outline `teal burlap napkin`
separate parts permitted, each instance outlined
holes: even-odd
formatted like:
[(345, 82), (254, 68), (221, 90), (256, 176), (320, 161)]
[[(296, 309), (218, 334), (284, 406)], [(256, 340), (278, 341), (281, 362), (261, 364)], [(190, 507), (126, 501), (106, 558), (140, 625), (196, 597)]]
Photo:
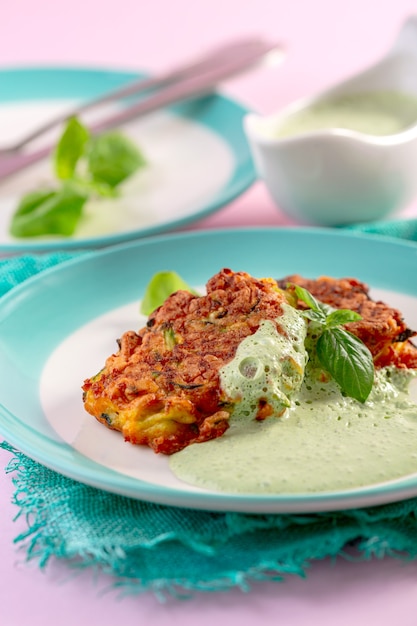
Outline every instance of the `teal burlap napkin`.
[(369, 234), (374, 234), (414, 241), (417, 241), (417, 219), (398, 219), (396, 220), (391, 220), (370, 222), (350, 225), (343, 227), (344, 229)]
[[(404, 558), (417, 558), (417, 499), (360, 510), (299, 515), (256, 515), (199, 511), (158, 505), (115, 495), (81, 484), (45, 468), (3, 442), (2, 447), (12, 454), (6, 470), (12, 474), (15, 487), (14, 500), (19, 516), (25, 520), (25, 529), (14, 540), (26, 550), (27, 559), (36, 559), (41, 567), (45, 567), (51, 558), (64, 560), (72, 567), (94, 567), (114, 577), (114, 585), (134, 593), (150, 589), (161, 598), (170, 594), (182, 597), (197, 591), (223, 590), (235, 587), (248, 590), (252, 581), (281, 579), (290, 574), (305, 575), (310, 562), (328, 557), (346, 556), (347, 547), (351, 559), (353, 546), (357, 558), (381, 558), (388, 555)], [(71, 254), (49, 254), (9, 258), (0, 262), (0, 296), (38, 271), (69, 259)]]

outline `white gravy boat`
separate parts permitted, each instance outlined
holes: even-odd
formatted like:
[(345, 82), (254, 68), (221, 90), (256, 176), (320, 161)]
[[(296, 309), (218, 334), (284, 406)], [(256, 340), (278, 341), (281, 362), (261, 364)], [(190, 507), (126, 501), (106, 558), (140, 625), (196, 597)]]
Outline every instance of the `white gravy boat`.
[[(277, 114), (265, 117), (252, 113), (246, 116), (244, 124), (256, 167), (276, 204), (289, 215), (302, 222), (331, 226), (381, 219), (406, 206), (417, 193), (417, 16), (412, 16), (403, 25), (393, 46), (382, 60), (360, 73), (313, 97), (297, 101)], [(371, 92), (400, 92), (416, 98), (415, 117), (410, 125), (393, 134), (377, 135), (336, 127), (325, 128), (284, 137), (278, 136), (278, 130), (288, 118), (297, 112), (337, 96)]]

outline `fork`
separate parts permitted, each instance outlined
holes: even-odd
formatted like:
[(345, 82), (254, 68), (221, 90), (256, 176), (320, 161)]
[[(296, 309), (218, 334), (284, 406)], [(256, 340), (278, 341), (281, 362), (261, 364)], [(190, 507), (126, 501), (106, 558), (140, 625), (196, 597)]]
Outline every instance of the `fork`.
[(223, 81), (263, 61), (269, 55), (273, 52), (276, 60), (282, 60), (283, 50), (279, 44), (253, 38), (238, 41), (222, 46), (191, 62), (155, 77), (137, 81), (87, 102), (39, 127), (13, 145), (0, 149), (0, 181), (36, 162), (40, 161), (51, 153), (55, 146), (49, 145), (30, 152), (23, 151), (23, 147), (72, 116), (78, 115), (108, 103), (137, 94), (156, 91), (146, 98), (124, 108), (89, 126), (90, 133), (96, 134), (121, 125), (138, 117), (175, 103), (200, 97), (209, 93)]

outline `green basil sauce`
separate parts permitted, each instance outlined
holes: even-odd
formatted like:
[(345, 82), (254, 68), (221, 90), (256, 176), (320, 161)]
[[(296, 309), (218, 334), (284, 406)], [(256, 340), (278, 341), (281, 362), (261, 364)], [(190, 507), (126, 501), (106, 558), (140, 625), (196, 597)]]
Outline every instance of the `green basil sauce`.
[(368, 134), (381, 136), (394, 134), (403, 131), (417, 122), (417, 97), (405, 93), (393, 91), (376, 91), (372, 92), (354, 93), (325, 98), (288, 116), (275, 130), (272, 134), (277, 137), (287, 137), (324, 129), (348, 129)]
[[(313, 363), (309, 362), (303, 346), (305, 333), (304, 320), (290, 307), (286, 307), (284, 314), (277, 321), (288, 336), (277, 333), (271, 322), (264, 322), (256, 333), (242, 342), (233, 360), (221, 372), (221, 387), (235, 398), (242, 397), (231, 418), (229, 430), (220, 438), (201, 444), (193, 444), (170, 457), (170, 467), (177, 477), (190, 484), (219, 492), (269, 494), (289, 494), (327, 492), (352, 489), (396, 479), (417, 472), (417, 406), (409, 395), (409, 383), (413, 376), (412, 372), (386, 368), (377, 371), (374, 388), (365, 404), (343, 396), (335, 381), (321, 382)], [(263, 421), (254, 420), (255, 408), (261, 396), (273, 403), (279, 417), (272, 416)], [(281, 381), (275, 380), (275, 374), (281, 375)]]

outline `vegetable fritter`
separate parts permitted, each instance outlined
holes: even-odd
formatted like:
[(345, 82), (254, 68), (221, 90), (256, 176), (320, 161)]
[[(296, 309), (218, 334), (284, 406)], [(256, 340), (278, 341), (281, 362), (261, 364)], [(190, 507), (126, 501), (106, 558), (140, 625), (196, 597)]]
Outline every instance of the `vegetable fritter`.
[(207, 295), (199, 297), (181, 290), (171, 295), (164, 304), (151, 314), (145, 327), (138, 332), (128, 331), (120, 338), (118, 352), (107, 359), (105, 366), (95, 377), (86, 380), (83, 384), (85, 409), (101, 422), (113, 429), (121, 431), (125, 439), (131, 443), (148, 445), (157, 452), (171, 454), (194, 442), (202, 442), (222, 435), (228, 427), (228, 422), (233, 405), (224, 395), (220, 387), (219, 370), (234, 357), (238, 346), (244, 338), (256, 332), (262, 320), (275, 321), (282, 313), (281, 305), (286, 298), (273, 279), (257, 279), (244, 272), (234, 272), (224, 269), (207, 282)]
[[(368, 286), (354, 278), (335, 279), (327, 276), (323, 276), (316, 279), (303, 278), (299, 275), (291, 275), (277, 281), (278, 285), (284, 289), (291, 283), (296, 284), (306, 289), (320, 301), (337, 309), (349, 309), (361, 314), (362, 320), (346, 324), (346, 328), (362, 340), (371, 352), (374, 360), (375, 367), (382, 367), (392, 365), (399, 368), (417, 368), (417, 348), (411, 343), (410, 338), (416, 335), (416, 332), (408, 328), (400, 312), (380, 301), (375, 301), (370, 298)], [(299, 302), (298, 306), (302, 308), (303, 304)]]

